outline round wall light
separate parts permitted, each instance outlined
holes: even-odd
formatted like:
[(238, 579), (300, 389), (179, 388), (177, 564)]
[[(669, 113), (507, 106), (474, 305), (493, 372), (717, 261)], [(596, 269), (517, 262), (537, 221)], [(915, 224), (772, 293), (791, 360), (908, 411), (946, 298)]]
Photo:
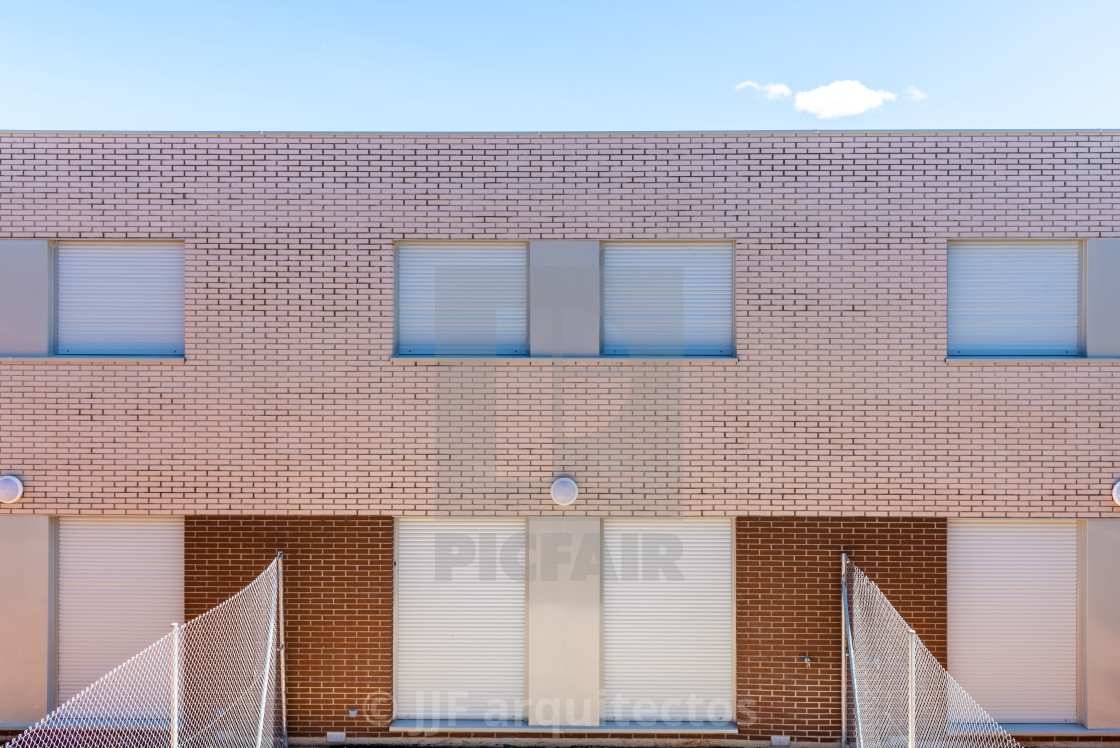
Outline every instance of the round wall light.
[(16, 475), (6, 475), (0, 478), (0, 503), (7, 504), (11, 504), (19, 501), (23, 495), (24, 487), (22, 482)]
[(1118, 505), (1120, 505), (1120, 481), (1117, 481), (1114, 485), (1112, 489), (1112, 497), (1114, 502)]
[(564, 476), (556, 479), (552, 484), (550, 491), (551, 498), (557, 504), (561, 506), (569, 506), (575, 501), (578, 495), (578, 486), (572, 478)]

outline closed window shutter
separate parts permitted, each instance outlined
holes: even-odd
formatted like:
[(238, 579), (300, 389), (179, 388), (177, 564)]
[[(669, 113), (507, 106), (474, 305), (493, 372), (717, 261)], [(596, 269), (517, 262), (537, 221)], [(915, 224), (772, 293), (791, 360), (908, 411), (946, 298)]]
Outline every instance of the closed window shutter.
[(1076, 521), (994, 520), (955, 520), (948, 523), (948, 669), (966, 691), (999, 722), (1077, 722), (1078, 537)]
[(952, 243), (948, 250), (948, 351), (950, 355), (1078, 355), (1079, 349), (1080, 252), (1077, 242), (1020, 244), (974, 243)]
[(724, 356), (733, 354), (733, 311), (732, 244), (657, 242), (653, 243), (606, 243), (603, 248), (603, 354), (625, 356)]
[(725, 520), (677, 520), (611, 518), (603, 519), (604, 577), (603, 599), (604, 715), (608, 721), (637, 722), (730, 722), (734, 717), (734, 687), (733, 524)]
[(180, 244), (157, 242), (60, 242), (57, 247), (56, 353), (75, 355), (182, 355), (184, 351), (184, 247)]
[(402, 518), (397, 523), (395, 695), (395, 712), (398, 719), (477, 719), (524, 720), (526, 611), (524, 557), (528, 524), (521, 518)]
[(169, 633), (172, 623), (184, 623), (184, 525), (183, 518), (61, 517), (58, 527), (58, 702), (69, 699), (108, 672)]
[(409, 355), (522, 355), (528, 352), (527, 310), (528, 306), (527, 246), (523, 244), (428, 243), (410, 242), (398, 246), (397, 271), (397, 353)]

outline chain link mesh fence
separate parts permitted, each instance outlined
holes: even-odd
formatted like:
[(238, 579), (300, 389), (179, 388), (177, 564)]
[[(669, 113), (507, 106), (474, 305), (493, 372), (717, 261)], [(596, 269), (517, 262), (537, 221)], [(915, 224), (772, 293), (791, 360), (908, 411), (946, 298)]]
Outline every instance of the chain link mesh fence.
[(286, 745), (282, 692), (282, 560), (279, 556), (260, 576), (227, 601), (174, 630), (98, 680), (9, 743), (9, 748), (260, 748)]
[(979, 704), (969, 696), (928, 650), (882, 592), (860, 569), (845, 558), (844, 587), (845, 625), (850, 664), (846, 704), (847, 710), (845, 744), (863, 748), (1021, 748)]

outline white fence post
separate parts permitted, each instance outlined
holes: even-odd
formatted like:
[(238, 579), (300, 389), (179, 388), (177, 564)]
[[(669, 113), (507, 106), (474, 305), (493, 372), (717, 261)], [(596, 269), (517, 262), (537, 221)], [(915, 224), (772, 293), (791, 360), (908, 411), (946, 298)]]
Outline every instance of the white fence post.
[(917, 637), (915, 629), (909, 628), (909, 649), (908, 708), (908, 748), (916, 748), (916, 651)]
[(180, 635), (178, 623), (172, 623), (172, 630), (171, 697), (170, 724), (170, 748), (179, 748), (180, 694), (180, 681), (181, 677), (180, 666)]
[(850, 681), (848, 685), (851, 689), (851, 695), (854, 708), (855, 734), (856, 738), (855, 742), (856, 748), (865, 748), (864, 732), (860, 708), (860, 685), (857, 680), (854, 663), (856, 653), (852, 628), (850, 591), (848, 583), (848, 576), (847, 569), (853, 567), (845, 552), (842, 556), (846, 573), (841, 577), (843, 607), (842, 612), (842, 621), (845, 629), (848, 658), (847, 659), (848, 665), (852, 668)]
[(277, 581), (278, 597), (277, 602), (279, 631), (277, 644), (279, 653), (279, 672), (280, 686), (282, 745), (288, 747), (287, 726), (286, 677), (286, 629), (284, 611), (284, 580), (283, 551), (279, 551), (277, 555)]
[(841, 650), (840, 654), (841, 684), (841, 748), (847, 746), (848, 733), (847, 718), (848, 688), (847, 679), (848, 659), (847, 636), (847, 607), (845, 579), (847, 571), (847, 557), (845, 553), (841, 553), (841, 583), (840, 587), (841, 595)]
[(257, 742), (257, 748), (263, 748), (263, 736), (265, 717), (265, 709), (270, 683), (270, 676), (272, 665), (277, 620), (279, 591), (279, 578), (274, 569), (272, 602), (268, 636), (266, 648), (266, 658), (262, 678), (262, 692), (260, 702)]

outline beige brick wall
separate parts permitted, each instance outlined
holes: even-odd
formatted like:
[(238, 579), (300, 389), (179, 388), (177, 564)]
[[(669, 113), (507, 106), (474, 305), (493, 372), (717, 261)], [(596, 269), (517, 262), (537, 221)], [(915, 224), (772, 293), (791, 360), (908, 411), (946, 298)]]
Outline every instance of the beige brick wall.
[[(1120, 367), (1100, 362), (965, 365), (945, 363), (945, 243), (958, 238), (1087, 238), (1120, 236), (1120, 135), (1113, 133), (969, 133), (477, 136), (0, 134), (0, 238), (162, 238), (187, 242), (187, 360), (173, 363), (0, 361), (0, 471), (18, 470), (27, 482), (27, 499), (0, 512), (381, 514), (554, 512), (546, 491), (554, 472), (570, 471), (582, 485), (574, 513), (1115, 517), (1108, 489), (1120, 473)], [(737, 363), (418, 363), (392, 360), (392, 241), (403, 239), (538, 239), (734, 239), (737, 243)]]

